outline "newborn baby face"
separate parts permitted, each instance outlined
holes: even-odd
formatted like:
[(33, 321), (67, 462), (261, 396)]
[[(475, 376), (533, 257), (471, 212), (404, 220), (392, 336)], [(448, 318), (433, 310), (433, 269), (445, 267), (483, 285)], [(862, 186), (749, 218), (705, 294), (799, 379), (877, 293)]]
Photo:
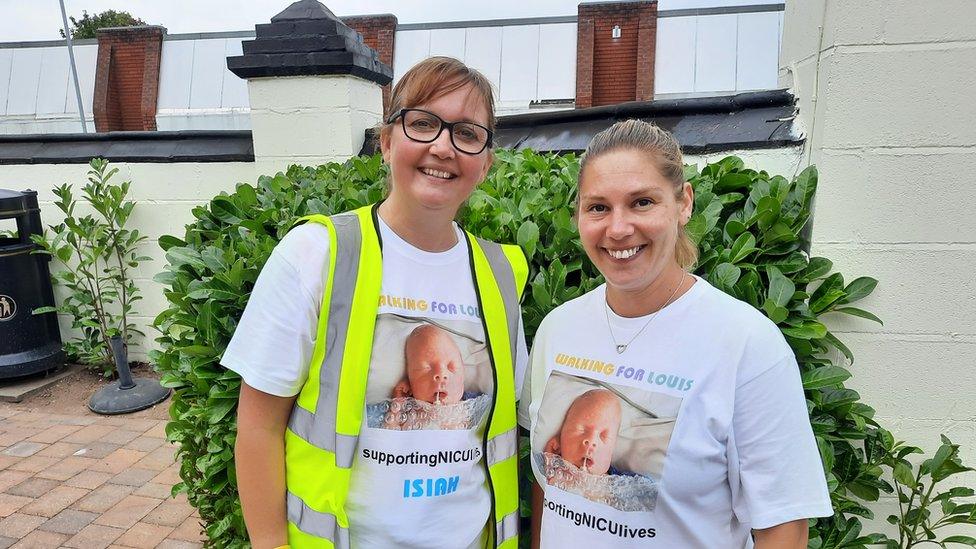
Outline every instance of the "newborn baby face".
[(413, 398), (436, 404), (455, 404), (461, 401), (464, 390), (464, 365), (462, 361), (460, 351), (448, 333), (441, 329), (431, 325), (424, 325), (415, 329), (406, 341), (405, 352), (407, 376)]
[(558, 453), (566, 460), (590, 474), (602, 475), (608, 472), (616, 442), (621, 421), (621, 407), (618, 397), (608, 390), (598, 389), (589, 391), (576, 399), (566, 414), (562, 427), (558, 435)]

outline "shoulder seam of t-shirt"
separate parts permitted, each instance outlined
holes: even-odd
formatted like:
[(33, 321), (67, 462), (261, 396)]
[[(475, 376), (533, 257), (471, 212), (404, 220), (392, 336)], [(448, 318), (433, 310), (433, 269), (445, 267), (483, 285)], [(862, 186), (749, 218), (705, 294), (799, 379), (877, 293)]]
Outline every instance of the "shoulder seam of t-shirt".
[(795, 364), (795, 357), (791, 354), (785, 354), (778, 359), (773, 361), (770, 365), (762, 369), (757, 373), (748, 379), (740, 382), (736, 385), (736, 389), (742, 388), (787, 361), (793, 361)]
[[(313, 291), (312, 291), (303, 283), (301, 278), (299, 275), (299, 268), (295, 265), (283, 254), (279, 253), (278, 256), (281, 260), (294, 274), (299, 286), (309, 301), (316, 302), (320, 301), (321, 296), (315, 296)], [(322, 276), (326, 276), (324, 272)]]
[[(321, 301), (321, 295), (318, 295), (303, 283), (301, 276), (299, 276), (300, 268), (289, 259), (286, 254), (282, 252), (276, 247), (271, 254), (276, 254), (293, 272), (300, 288), (309, 300), (318, 303)], [(325, 269), (328, 267), (324, 266), (318, 270), (323, 278), (326, 276)], [(313, 224), (325, 231), (326, 236), (328, 236), (328, 228), (319, 224)], [(328, 252), (325, 259), (326, 263), (328, 262)], [(323, 280), (323, 290), (325, 285)], [(302, 227), (300, 225), (296, 230)]]

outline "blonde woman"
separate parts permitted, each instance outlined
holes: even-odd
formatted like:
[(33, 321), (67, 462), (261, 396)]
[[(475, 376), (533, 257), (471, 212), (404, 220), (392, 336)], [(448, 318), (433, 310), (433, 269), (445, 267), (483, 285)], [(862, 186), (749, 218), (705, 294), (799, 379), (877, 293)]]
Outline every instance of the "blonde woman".
[[(775, 325), (751, 307), (721, 292), (687, 271), (696, 262), (697, 250), (683, 230), (692, 213), (693, 190), (683, 177), (682, 155), (674, 136), (649, 123), (632, 120), (618, 123), (594, 137), (582, 159), (576, 217), (581, 241), (588, 257), (605, 277), (606, 284), (552, 311), (542, 322), (534, 341), (529, 376), (520, 404), (520, 423), (530, 430), (535, 478), (533, 505), (534, 543), (542, 547), (641, 547), (798, 549), (807, 547), (807, 518), (832, 515), (824, 474), (807, 413), (795, 356)], [(572, 403), (597, 392), (605, 398), (583, 410)]]

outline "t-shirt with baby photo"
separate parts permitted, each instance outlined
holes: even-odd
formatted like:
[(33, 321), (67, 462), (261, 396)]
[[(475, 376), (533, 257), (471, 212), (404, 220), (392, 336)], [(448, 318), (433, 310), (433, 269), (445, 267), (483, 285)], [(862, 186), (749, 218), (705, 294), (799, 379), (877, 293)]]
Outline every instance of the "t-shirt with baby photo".
[[(380, 219), (383, 259), (382, 285), (366, 390), (364, 418), (354, 460), (346, 506), (352, 547), (466, 548), (483, 546), (491, 508), (484, 461), (483, 435), (494, 392), (492, 367), (471, 275), (465, 234), (457, 227), (458, 244), (446, 252), (434, 253), (419, 250), (401, 239)], [(328, 255), (328, 229), (315, 223), (295, 227), (276, 248), (262, 271), (236, 333), (221, 363), (240, 374), (249, 385), (268, 393), (286, 396), (297, 394), (306, 380), (324, 284), (322, 275)], [(528, 357), (520, 329), (514, 381), (519, 389)]]
[[(530, 431), (532, 474), (544, 492), (540, 537), (544, 548), (578, 547), (752, 548), (751, 529), (765, 528), (793, 520), (833, 514), (822, 467), (808, 417), (798, 369), (791, 350), (774, 324), (751, 308), (697, 278), (692, 288), (652, 318), (620, 318), (605, 306), (605, 285), (556, 309), (543, 321), (534, 339), (529, 371), (520, 402), (519, 423)], [(631, 342), (618, 354), (617, 342)]]

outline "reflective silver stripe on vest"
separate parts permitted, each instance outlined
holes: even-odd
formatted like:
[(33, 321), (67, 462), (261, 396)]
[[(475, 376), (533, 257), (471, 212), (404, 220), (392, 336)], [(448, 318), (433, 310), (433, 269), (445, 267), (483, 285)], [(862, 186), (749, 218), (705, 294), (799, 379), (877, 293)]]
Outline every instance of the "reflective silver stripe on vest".
[(297, 496), (288, 491), (286, 498), (287, 517), (289, 521), (297, 526), (299, 530), (308, 534), (331, 541), (336, 549), (346, 549), (350, 547), (348, 529), (338, 526), (334, 515), (313, 510), (309, 507)]
[(517, 334), (520, 315), (518, 299), (518, 293), (516, 288), (514, 272), (511, 264), (504, 253), (500, 244), (475, 237), (483, 250), (503, 299), (508, 325), (512, 364), (514, 365), (517, 359), (516, 355), (517, 349)]
[(358, 277), (359, 259), (362, 235), (358, 216), (354, 213), (346, 213), (331, 217), (336, 233), (337, 249), (329, 253), (337, 253), (329, 306), (329, 316), (326, 334), (326, 353), (320, 370), (319, 395), (314, 414), (298, 406), (294, 407), (289, 423), (289, 429), (299, 437), (316, 447), (336, 454), (336, 465), (346, 468), (351, 467), (356, 445), (356, 437), (338, 435), (336, 431), (336, 421), (339, 381), (351, 312), (353, 294)]
[(496, 522), (496, 535), (497, 545), (499, 545), (506, 540), (515, 536), (518, 534), (519, 526), (519, 511), (515, 511), (505, 516), (501, 521)]
[(518, 445), (517, 428), (514, 428), (504, 433), (502, 433), (488, 440), (487, 447), (487, 454), (489, 467), (493, 465), (509, 458), (516, 454)]

